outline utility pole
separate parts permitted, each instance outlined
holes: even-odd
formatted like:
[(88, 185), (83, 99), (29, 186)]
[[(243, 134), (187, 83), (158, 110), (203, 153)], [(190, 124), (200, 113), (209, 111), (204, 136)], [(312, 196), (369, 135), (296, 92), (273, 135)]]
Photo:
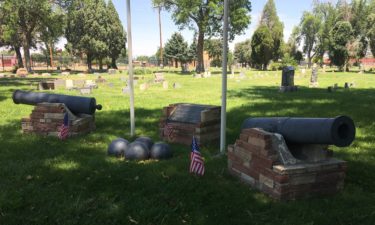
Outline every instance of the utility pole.
[(223, 154), (225, 153), (226, 145), (226, 114), (227, 92), (227, 57), (228, 37), (228, 1), (230, 0), (224, 0), (224, 9), (223, 36), (223, 42), (222, 63), (222, 96), (221, 115), (221, 119), (220, 140), (220, 153)]
[(134, 95), (133, 74), (132, 53), (132, 43), (131, 22), (131, 17), (130, 0), (126, 0), (127, 6), (127, 21), (128, 49), (128, 70), (129, 78), (130, 98), (130, 134), (132, 137), (135, 136), (135, 123), (134, 102)]
[(163, 67), (163, 53), (162, 38), (162, 34), (161, 19), (161, 7), (159, 4), (158, 9), (158, 15), (159, 23), (160, 39), (160, 65), (162, 69)]

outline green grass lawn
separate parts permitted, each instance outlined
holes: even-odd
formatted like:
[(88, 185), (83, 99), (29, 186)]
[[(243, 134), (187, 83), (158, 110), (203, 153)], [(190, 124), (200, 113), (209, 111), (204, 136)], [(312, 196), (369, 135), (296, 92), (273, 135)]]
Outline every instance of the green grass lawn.
[[(22, 134), (20, 119), (29, 115), (33, 106), (12, 104), (11, 94), (15, 89), (34, 90), (39, 78), (0, 78), (0, 225), (27, 224), (164, 224), (281, 224), (290, 225), (375, 224), (375, 74), (327, 73), (319, 75), (320, 88), (308, 88), (309, 72), (304, 78), (297, 72), (295, 83), (301, 87), (298, 92), (280, 94), (278, 90), (282, 72), (268, 72), (248, 71), (245, 80), (228, 79), (227, 144), (234, 143), (239, 134), (242, 121), (253, 116), (334, 117), (338, 115), (347, 115), (354, 119), (357, 129), (356, 139), (350, 147), (342, 148), (332, 147), (336, 157), (348, 161), (348, 171), (344, 190), (340, 194), (330, 197), (284, 202), (277, 202), (243, 184), (227, 173), (226, 157), (212, 157), (220, 150), (216, 147), (201, 148), (206, 162), (206, 174), (202, 179), (188, 174), (190, 148), (182, 145), (173, 145), (174, 157), (167, 161), (128, 162), (123, 159), (108, 157), (106, 153), (108, 144), (116, 137), (129, 138), (129, 97), (120, 91), (126, 85), (119, 80), (122, 75), (102, 75), (108, 80), (107, 84), (101, 84), (92, 94), (104, 108), (96, 113), (97, 130), (89, 135), (73, 138), (63, 142), (51, 137), (42, 137)], [(136, 135), (147, 135), (159, 141), (158, 124), (162, 107), (172, 103), (184, 102), (221, 105), (221, 78), (218, 73), (207, 79), (193, 79), (191, 75), (181, 75), (177, 73), (164, 73), (170, 88), (164, 91), (161, 84), (152, 85), (147, 91), (139, 91), (140, 80), (136, 86), (135, 99)], [(341, 88), (337, 92), (327, 93), (326, 87), (338, 83)], [(345, 82), (355, 82), (356, 87), (349, 90), (342, 89)], [(76, 91), (57, 90), (56, 93), (79, 95)], [(170, 87), (176, 81), (182, 86), (179, 90)], [(93, 74), (84, 79), (96, 79)], [(152, 79), (149, 74), (145, 80)], [(111, 88), (109, 82), (115, 84)]]

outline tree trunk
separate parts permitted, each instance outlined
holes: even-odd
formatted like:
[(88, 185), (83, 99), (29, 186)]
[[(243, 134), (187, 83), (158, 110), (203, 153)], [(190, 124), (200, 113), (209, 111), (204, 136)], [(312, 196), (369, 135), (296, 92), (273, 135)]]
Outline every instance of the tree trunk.
[(22, 57), (20, 48), (19, 46), (15, 46), (14, 49), (16, 53), (17, 59), (17, 63), (19, 68), (23, 68), (24, 66)]
[(175, 59), (175, 68), (178, 68), (178, 61), (179, 60)]
[(312, 58), (310, 54), (307, 55), (308, 59), (308, 68), (310, 69), (311, 68), (311, 64)]
[(111, 59), (111, 68), (116, 69), (118, 69), (116, 63), (116, 59), (117, 58), (113, 57)]
[(266, 62), (263, 66), (263, 70), (266, 71), (267, 69), (267, 64)]
[(102, 71), (103, 69), (103, 61), (101, 57), (99, 60), (99, 70)]
[(92, 59), (91, 54), (87, 54), (87, 64), (89, 72), (93, 71), (92, 70)]
[(25, 61), (25, 67), (29, 73), (30, 71), (31, 73), (31, 65), (30, 54), (30, 50), (28, 44), (24, 45), (26, 46), (23, 46)]
[(197, 73), (201, 73), (204, 72), (204, 61), (203, 57), (204, 49), (204, 30), (200, 28), (198, 32), (197, 52), (197, 60), (196, 71)]

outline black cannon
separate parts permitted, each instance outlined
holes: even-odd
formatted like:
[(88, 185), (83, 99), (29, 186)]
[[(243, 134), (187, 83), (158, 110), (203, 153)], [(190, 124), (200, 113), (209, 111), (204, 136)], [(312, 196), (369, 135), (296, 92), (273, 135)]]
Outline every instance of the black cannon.
[(349, 146), (353, 141), (355, 137), (355, 126), (353, 120), (346, 116), (339, 116), (334, 118), (296, 118), (288, 117), (254, 118), (249, 118), (244, 121), (242, 125), (242, 129), (249, 128), (260, 128), (266, 131), (281, 134), (287, 143), (296, 144), (311, 144), (334, 145), (341, 147)]
[(57, 94), (42, 93), (22, 91), (20, 90), (15, 90), (12, 97), (15, 104), (22, 104), (35, 105), (39, 103), (45, 102), (52, 103), (64, 103), (69, 109), (72, 113), (77, 114), (91, 114), (91, 115), (95, 113), (96, 109), (101, 110), (103, 106), (99, 105), (96, 105), (96, 99), (87, 97), (73, 96)]

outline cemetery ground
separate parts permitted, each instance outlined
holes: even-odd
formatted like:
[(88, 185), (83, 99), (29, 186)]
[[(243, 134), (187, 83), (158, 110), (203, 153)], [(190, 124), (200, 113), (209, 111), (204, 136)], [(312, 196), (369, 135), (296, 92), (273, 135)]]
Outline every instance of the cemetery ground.
[[(126, 74), (102, 75), (108, 82), (102, 83), (89, 96), (95, 97), (98, 103), (103, 105), (103, 109), (95, 114), (97, 130), (87, 135), (72, 138), (62, 142), (56, 138), (21, 134), (21, 118), (29, 115), (34, 107), (26, 105), (15, 105), (10, 97), (15, 89), (35, 90), (37, 82), (44, 78), (35, 77), (21, 78), (0, 78), (0, 224), (197, 224), (328, 224), (375, 224), (375, 218), (375, 74), (319, 72), (319, 88), (308, 88), (310, 75), (307, 71), (305, 78), (298, 71), (294, 83), (300, 87), (297, 92), (279, 93), (281, 71), (247, 71), (244, 80), (237, 75), (228, 81), (227, 144), (233, 144), (239, 135), (242, 122), (249, 117), (282, 116), (307, 117), (334, 117), (338, 115), (348, 115), (354, 120), (357, 128), (356, 139), (350, 147), (342, 148), (332, 147), (335, 157), (348, 161), (348, 168), (344, 191), (334, 196), (286, 202), (276, 201), (242, 183), (227, 173), (227, 157), (215, 157), (219, 150), (216, 146), (201, 147), (202, 153), (205, 158), (206, 173), (202, 178), (188, 174), (190, 147), (173, 144), (174, 156), (171, 160), (159, 161), (152, 160), (137, 162), (107, 156), (107, 145), (117, 137), (129, 138), (129, 96), (120, 90), (126, 85), (121, 79)], [(192, 76), (163, 72), (170, 88), (164, 90), (161, 84), (152, 84), (149, 89), (141, 91), (138, 85), (153, 79), (151, 74), (139, 80), (135, 88), (136, 133), (159, 140), (159, 120), (162, 108), (172, 103), (182, 102), (221, 105), (221, 79), (219, 71), (211, 77), (199, 79)], [(53, 93), (80, 95), (76, 90), (54, 90)], [(70, 75), (69, 79), (94, 79), (98, 75), (88, 75), (84, 78)], [(337, 83), (340, 88), (330, 94), (326, 88)], [(345, 90), (344, 82), (355, 83), (355, 87)], [(181, 87), (174, 89), (172, 83), (179, 83)], [(62, 77), (53, 75), (47, 79)]]

